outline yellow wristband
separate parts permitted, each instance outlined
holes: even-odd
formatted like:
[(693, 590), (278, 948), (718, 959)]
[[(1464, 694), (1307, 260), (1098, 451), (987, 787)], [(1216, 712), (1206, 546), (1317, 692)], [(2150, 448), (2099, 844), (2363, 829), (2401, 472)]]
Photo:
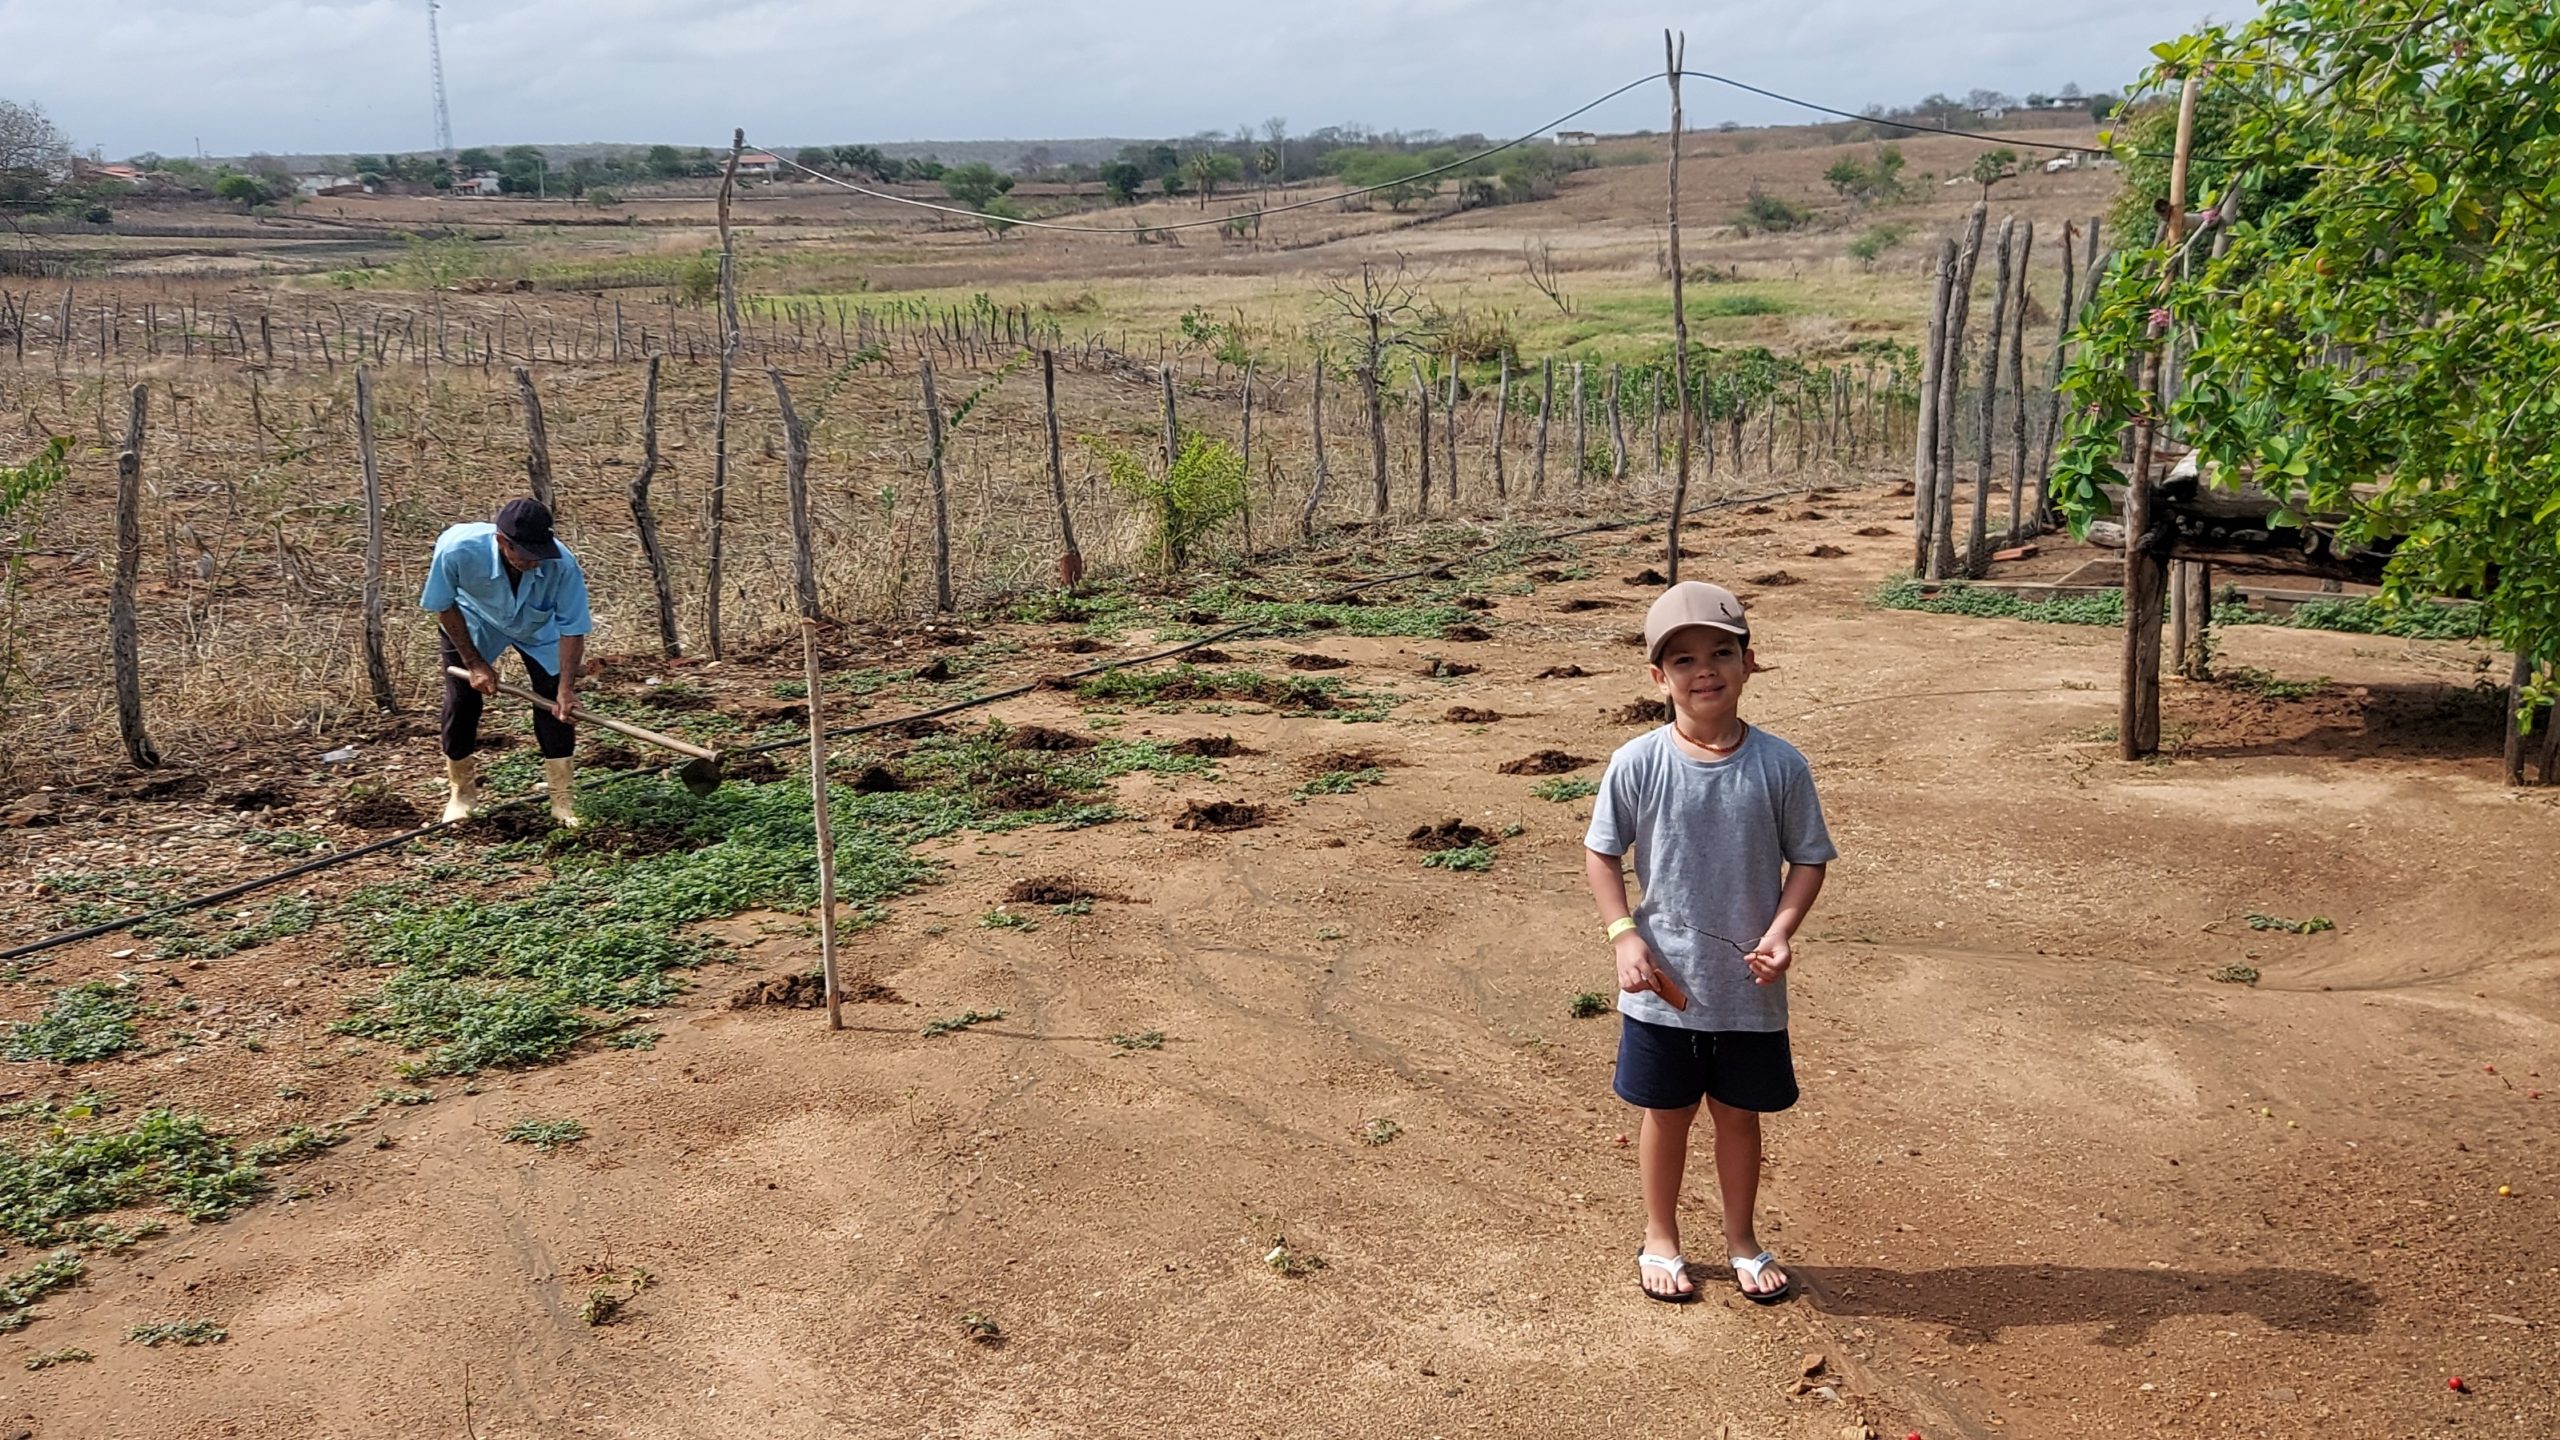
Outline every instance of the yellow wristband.
[(1632, 917), (1621, 917), (1609, 923), (1606, 929), (1606, 937), (1612, 942), (1621, 936), (1635, 929), (1637, 924)]

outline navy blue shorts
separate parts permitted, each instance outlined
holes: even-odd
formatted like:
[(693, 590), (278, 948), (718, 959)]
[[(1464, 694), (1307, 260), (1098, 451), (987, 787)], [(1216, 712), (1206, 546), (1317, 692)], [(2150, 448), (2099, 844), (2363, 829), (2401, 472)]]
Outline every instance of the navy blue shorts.
[(1622, 1015), (1622, 1035), (1613, 1088), (1618, 1097), (1637, 1107), (1652, 1110), (1676, 1110), (1696, 1105), (1703, 1095), (1738, 1110), (1777, 1112), (1793, 1106), (1799, 1095), (1787, 1032), (1704, 1031), (1661, 1025)]

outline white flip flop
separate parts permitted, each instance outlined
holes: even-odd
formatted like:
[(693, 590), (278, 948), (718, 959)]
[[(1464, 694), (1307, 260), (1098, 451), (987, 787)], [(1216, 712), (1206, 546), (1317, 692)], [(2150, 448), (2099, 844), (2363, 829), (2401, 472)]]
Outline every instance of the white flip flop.
[[(1669, 1276), (1675, 1283), (1686, 1275), (1686, 1260), (1679, 1255), (1658, 1256), (1639, 1250), (1640, 1270), (1659, 1270)], [(1697, 1299), (1698, 1293), (1693, 1283), (1689, 1290), (1661, 1293), (1642, 1285), (1640, 1279), (1640, 1291), (1649, 1299), (1664, 1303), (1686, 1304)]]
[(1743, 1285), (1745, 1275), (1754, 1281), (1761, 1279), (1766, 1269), (1777, 1262), (1771, 1252), (1765, 1250), (1751, 1258), (1729, 1257), (1729, 1262), (1734, 1270), (1737, 1289), (1748, 1299), (1757, 1304), (1767, 1305), (1779, 1303), (1792, 1294), (1792, 1278), (1772, 1292), (1755, 1292)]

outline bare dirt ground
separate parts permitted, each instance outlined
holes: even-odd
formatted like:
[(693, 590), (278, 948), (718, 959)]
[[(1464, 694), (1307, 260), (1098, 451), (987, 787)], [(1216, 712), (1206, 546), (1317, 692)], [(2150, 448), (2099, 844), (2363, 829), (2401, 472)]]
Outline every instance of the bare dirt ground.
[[(96, 1361), (0, 1378), (0, 1431), (69, 1436), (1610, 1435), (1663, 1428), (1729, 1437), (2215, 1435), (2552, 1434), (2560, 1280), (2549, 1244), (2560, 1182), (2539, 1090), (2560, 1074), (2560, 1002), (2547, 909), (2552, 797), (2497, 785), (2495, 716), (2458, 702), (2475, 657), (2460, 646), (2258, 628), (2226, 634), (2224, 660), (2333, 685), (2299, 701), (2172, 681), (2167, 759), (2133, 767), (2112, 759), (2114, 632), (1875, 611), (1863, 597), (1907, 555), (1906, 500), (1877, 485), (1708, 518), (1696, 565), (1751, 595), (1764, 664), (1745, 713), (1811, 755), (1844, 855), (1798, 953), (1794, 1041), (1806, 1099), (1774, 1122), (1763, 1231), (1808, 1292), (1787, 1307), (1650, 1305), (1636, 1292), (1633, 1116), (1607, 1092), (1615, 1023), (1567, 1018), (1570, 997), (1607, 984), (1576, 854), (1588, 804), (1543, 802), (1501, 764), (1549, 747), (1597, 760), (1635, 731), (1606, 717), (1646, 693), (1626, 644), (1646, 591), (1622, 580), (1661, 557), (1606, 534), (1579, 542), (1589, 576), (1493, 596), (1492, 640), (1462, 643), (1300, 637), (1227, 649), (1336, 655), (1357, 683), (1402, 697), (1386, 722), (1133, 710), (1119, 733), (1241, 741), (1215, 779), (1118, 781), (1139, 822), (944, 841), (948, 877), (847, 942), (853, 971), (884, 990), (832, 1035), (813, 1011), (724, 1006), (735, 980), (806, 969), (815, 943), (778, 916), (733, 921), (740, 973), (706, 972), (651, 1051), (598, 1051), (383, 1111), (250, 1212), (103, 1260), (9, 1349), (88, 1348)], [(266, 1052), (211, 1045), (7, 1083), (171, 1096), (239, 1127), (313, 1117), (388, 1080), (393, 1054), (326, 1035), (351, 977), (323, 933), (172, 975), (207, 1006), (273, 1013)], [(241, 822), (189, 802), (140, 802), (27, 835), (19, 855), (177, 856), (208, 881)], [(1065, 873), (1104, 897), (1026, 930), (977, 924), (1016, 881)], [(1453, 818), (1511, 836), (1485, 874), (1424, 868), (1407, 832)], [(1380, 785), (1299, 799), (1307, 757), (1354, 745), (1393, 759)], [(215, 1317), (227, 1344), (146, 1350), (121, 1338), (137, 1321)], [(1228, 834), (1170, 828), (1188, 801), (1263, 804), (1268, 823)], [(576, 1117), (591, 1138), (549, 1155), (498, 1139), (512, 1121)], [(581, 1321), (588, 1292), (640, 1267), (651, 1277), (610, 1326)], [(54, 961), (53, 983), (114, 972), (129, 941), (97, 941)], [(1047, 691), (993, 713), (1076, 731), (1092, 717)], [(388, 860), (336, 871), (320, 891), (424, 873)], [(2335, 920), (2315, 936), (2248, 929), (2250, 913)], [(927, 1039), (925, 1022), (975, 1008), (1005, 1018)], [(1688, 1233), (1712, 1254), (1712, 1201), (1693, 1186)], [(1419, 677), (1432, 655), (1482, 667), (1454, 681)], [(425, 739), (400, 789), (427, 799)], [(1278, 1274), (1274, 1246), (1323, 1266)], [(750, 688), (791, 670), (733, 667)]]

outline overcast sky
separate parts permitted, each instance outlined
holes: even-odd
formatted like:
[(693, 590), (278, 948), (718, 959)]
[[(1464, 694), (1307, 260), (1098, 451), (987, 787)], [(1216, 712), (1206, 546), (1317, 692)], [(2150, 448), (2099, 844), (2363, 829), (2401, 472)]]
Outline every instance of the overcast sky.
[[(2203, 0), (2174, 0), (2158, 13), (2116, 0), (1806, 0), (1794, 5), (1667, 6), (1650, 0), (1015, 0), (448, 0), (440, 18), (456, 144), (610, 141), (721, 145), (736, 124), (756, 143), (1184, 135), (1285, 116), (1296, 133), (1333, 123), (1510, 135), (1538, 125), (1660, 64), (1660, 28), (1686, 26), (1689, 65), (1850, 108), (1984, 86), (2009, 92), (2119, 86), (2138, 72), (2149, 48), (2205, 14)], [(0, 96), (41, 103), (78, 144), (116, 158), (135, 153), (357, 152), (433, 147), (425, 0), (0, 0)], [(1776, 103), (1698, 84), (1688, 98), (1692, 125), (1797, 119)], [(1575, 122), (1601, 131), (1662, 127), (1662, 92), (1648, 87)]]

